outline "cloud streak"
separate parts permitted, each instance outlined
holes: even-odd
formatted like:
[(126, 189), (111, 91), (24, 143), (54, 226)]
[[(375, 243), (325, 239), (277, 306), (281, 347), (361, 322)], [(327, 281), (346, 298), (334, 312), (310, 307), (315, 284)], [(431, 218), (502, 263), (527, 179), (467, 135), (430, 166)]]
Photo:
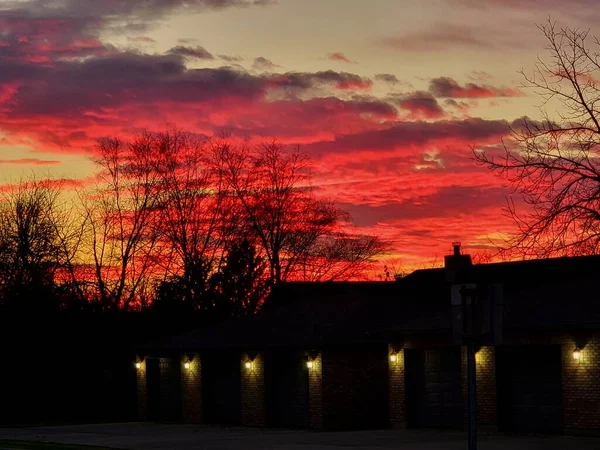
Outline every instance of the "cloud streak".
[(0, 159), (0, 165), (31, 165), (36, 166), (57, 165), (61, 162), (57, 160), (44, 160), (36, 158), (20, 158), (18, 159)]
[(456, 81), (449, 77), (441, 77), (430, 80), (429, 90), (434, 96), (442, 98), (471, 98), (475, 99), (480, 98), (509, 97), (518, 97), (526, 95), (521, 91), (514, 88), (495, 87), (488, 85), (479, 85), (475, 83), (468, 83), (461, 85)]
[(270, 71), (275, 70), (280, 67), (281, 66), (279, 66), (268, 59), (263, 57), (258, 57), (254, 59), (253, 63), (252, 68), (259, 71)]
[(460, 48), (470, 48), (483, 49), (490, 48), (491, 44), (487, 40), (483, 39), (476, 29), (469, 26), (444, 23), (439, 23), (429, 29), (408, 32), (393, 36), (389, 36), (380, 40), (383, 45), (393, 49), (412, 52), (435, 51), (439, 51)]
[(170, 49), (168, 52), (169, 54), (178, 55), (186, 58), (201, 59), (211, 60), (215, 59), (213, 55), (202, 46), (197, 46), (193, 47), (180, 45)]
[(341, 62), (352, 64), (356, 64), (356, 62), (348, 58), (344, 53), (340, 52), (335, 52), (327, 54), (327, 57), (330, 61)]

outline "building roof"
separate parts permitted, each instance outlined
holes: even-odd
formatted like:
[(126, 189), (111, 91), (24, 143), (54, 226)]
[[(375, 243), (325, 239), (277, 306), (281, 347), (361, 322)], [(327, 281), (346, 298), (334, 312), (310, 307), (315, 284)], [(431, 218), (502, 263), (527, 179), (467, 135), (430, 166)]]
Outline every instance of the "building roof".
[[(447, 270), (435, 269), (418, 270), (395, 282), (347, 282), (285, 283), (277, 287), (264, 310), (253, 316), (230, 321), (214, 327), (201, 329), (170, 339), (163, 345), (168, 348), (191, 349), (243, 348), (248, 349), (284, 346), (308, 348), (332, 344), (385, 341), (394, 337), (417, 333), (451, 333), (450, 284), (447, 280)], [(600, 325), (600, 308), (597, 304), (600, 296), (600, 256), (508, 262), (470, 266), (463, 274), (463, 281), (480, 285), (503, 284), (504, 302), (504, 329), (537, 329)]]

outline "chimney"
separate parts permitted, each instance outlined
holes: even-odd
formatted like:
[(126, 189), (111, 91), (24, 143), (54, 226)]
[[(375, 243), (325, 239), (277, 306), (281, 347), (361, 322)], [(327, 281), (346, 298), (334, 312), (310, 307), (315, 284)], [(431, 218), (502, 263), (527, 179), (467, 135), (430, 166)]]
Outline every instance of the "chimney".
[(446, 272), (446, 280), (450, 282), (454, 282), (464, 274), (472, 265), (472, 263), (470, 255), (461, 253), (461, 242), (452, 242), (453, 250), (453, 254), (444, 257), (444, 264)]

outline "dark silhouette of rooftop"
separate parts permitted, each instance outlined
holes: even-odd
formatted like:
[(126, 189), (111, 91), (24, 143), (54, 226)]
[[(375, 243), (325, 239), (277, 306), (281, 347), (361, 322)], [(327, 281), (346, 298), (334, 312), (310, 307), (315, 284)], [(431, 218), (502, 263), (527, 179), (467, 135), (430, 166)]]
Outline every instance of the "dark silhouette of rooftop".
[[(283, 283), (276, 288), (262, 311), (253, 316), (237, 320), (232, 320), (211, 328), (198, 330), (186, 335), (172, 338), (165, 345), (171, 348), (259, 348), (283, 346), (307, 347), (357, 342), (383, 341), (396, 336), (418, 333), (451, 333), (450, 285), (454, 282), (447, 280), (448, 268), (441, 268), (417, 270), (403, 278), (392, 282), (297, 282)], [(498, 283), (503, 285), (504, 297), (504, 329), (567, 329), (571, 327), (600, 327), (600, 308), (597, 304), (600, 290), (600, 256), (575, 257), (471, 265), (470, 261), (463, 268), (460, 282), (484, 285)], [(460, 255), (462, 263), (466, 263), (465, 255)]]

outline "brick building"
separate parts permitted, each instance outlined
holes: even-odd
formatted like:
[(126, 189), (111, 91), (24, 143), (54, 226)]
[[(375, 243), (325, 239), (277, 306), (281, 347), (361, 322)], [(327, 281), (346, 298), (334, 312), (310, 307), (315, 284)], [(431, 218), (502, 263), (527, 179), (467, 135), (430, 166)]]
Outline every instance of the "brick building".
[(419, 270), (395, 282), (287, 283), (276, 290), (266, 307), (257, 315), (175, 337), (141, 351), (138, 366), (138, 408), (141, 419), (315, 429), (360, 429), (394, 427), (463, 429), (466, 422), (466, 352), (459, 342), (460, 308), (454, 300), (453, 286), (468, 286), (478, 291), (479, 316), (484, 337), (476, 353), (477, 417), (481, 426), (506, 431), (564, 433), (600, 432), (600, 309), (598, 305), (600, 257), (582, 257), (475, 265), (456, 248), (455, 254), (446, 258), (445, 268)]

